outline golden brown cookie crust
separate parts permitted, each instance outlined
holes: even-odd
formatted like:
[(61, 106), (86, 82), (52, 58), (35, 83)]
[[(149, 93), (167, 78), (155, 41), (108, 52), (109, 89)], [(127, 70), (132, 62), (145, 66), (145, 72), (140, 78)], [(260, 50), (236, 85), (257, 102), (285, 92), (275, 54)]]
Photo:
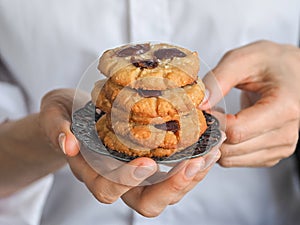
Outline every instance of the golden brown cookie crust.
[[(116, 134), (121, 136), (125, 139), (130, 140), (136, 144), (144, 146), (148, 148), (177, 148), (181, 147), (185, 148), (195, 143), (206, 129), (207, 127), (205, 118), (201, 110), (194, 110), (190, 114), (182, 116), (177, 120), (173, 120), (166, 122), (161, 120), (161, 123), (144, 125), (137, 123), (130, 122), (119, 118), (111, 118), (109, 114), (106, 117), (107, 126), (110, 130)], [(171, 126), (167, 129), (167, 125)], [(159, 128), (159, 127), (163, 126), (163, 129)]]
[(198, 106), (202, 101), (204, 97), (204, 86), (200, 78), (191, 85), (187, 85), (182, 88), (176, 88), (163, 91), (159, 91), (159, 96), (153, 97), (145, 97), (141, 96), (140, 91), (126, 87), (126, 88), (116, 84), (109, 79), (104, 85), (100, 82), (95, 84), (95, 86), (92, 92), (92, 102), (99, 108), (105, 112), (110, 113), (112, 106), (121, 109), (120, 112), (126, 113), (130, 113), (134, 121), (138, 121), (144, 124), (147, 123), (154, 118), (160, 117), (167, 121), (176, 119), (178, 114), (187, 113), (193, 108)]
[(131, 156), (137, 156), (142, 157), (140, 156), (149, 157), (162, 157), (169, 156), (177, 151), (179, 149), (164, 149), (162, 148), (148, 149), (143, 146), (136, 145), (132, 143), (126, 143), (126, 144), (122, 141), (120, 141), (118, 137), (110, 130), (107, 127), (106, 119), (106, 115), (105, 115), (100, 118), (96, 124), (96, 127), (98, 134), (102, 141), (104, 145), (112, 150), (114, 150), (125, 154)]
[(113, 150), (124, 153), (130, 156), (164, 157), (186, 148), (195, 143), (207, 128), (206, 121), (202, 111), (197, 108), (204, 98), (205, 88), (201, 80), (198, 80), (199, 62), (198, 54), (181, 47), (163, 43), (159, 44), (147, 43), (143, 44), (131, 44), (112, 49), (104, 52), (99, 61), (98, 68), (108, 79), (96, 82), (91, 94), (92, 100), (96, 107), (106, 113), (96, 123), (97, 132), (104, 145)]
[[(106, 76), (112, 79), (114, 83), (123, 86), (128, 86), (136, 89), (138, 88), (152, 90), (164, 90), (169, 88), (180, 87), (193, 83), (197, 78), (199, 70), (199, 60), (197, 52), (193, 52), (181, 47), (168, 44), (152, 44), (149, 43), (141, 45), (148, 46), (147, 50), (133, 53), (134, 54), (118, 54), (121, 52), (129, 48), (133, 48), (140, 45), (127, 45), (105, 51), (99, 61), (98, 69)], [(162, 56), (157, 56), (157, 52), (167, 51), (168, 50), (178, 52), (173, 56), (167, 53), (165, 58)]]

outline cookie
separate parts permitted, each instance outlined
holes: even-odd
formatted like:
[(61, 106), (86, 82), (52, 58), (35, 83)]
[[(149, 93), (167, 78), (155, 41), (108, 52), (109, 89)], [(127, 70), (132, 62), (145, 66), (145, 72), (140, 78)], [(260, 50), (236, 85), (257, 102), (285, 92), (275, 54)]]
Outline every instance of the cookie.
[(192, 84), (184, 86), (183, 88), (175, 88), (163, 91), (153, 90), (143, 90), (139, 89), (137, 90), (126, 87), (125, 88), (116, 84), (109, 79), (104, 85), (101, 82), (97, 82), (92, 92), (92, 102), (104, 112), (110, 112), (112, 107), (120, 109), (118, 113), (130, 113), (134, 121), (146, 124), (154, 118), (161, 117), (165, 121), (178, 119), (178, 114), (183, 114), (188, 113), (191, 109), (200, 104), (204, 97), (204, 86), (201, 80), (199, 79)]
[(132, 156), (165, 157), (182, 150), (194, 144), (207, 129), (206, 121), (202, 111), (196, 107), (203, 101), (205, 87), (198, 77), (199, 67), (199, 59), (196, 52), (192, 52), (184, 48), (168, 44), (147, 44), (126, 45), (104, 52), (99, 61), (98, 68), (107, 78), (103, 80), (96, 82), (91, 94), (92, 100), (96, 108), (96, 129), (99, 137), (107, 148)]
[(181, 87), (192, 83), (196, 80), (199, 70), (199, 61), (198, 54), (181, 47), (168, 44), (155, 44), (145, 43), (147, 44), (126, 45), (113, 49), (108, 50), (104, 52), (99, 61), (98, 69), (107, 77), (112, 79), (113, 82), (122, 86), (128, 86), (135, 89), (152, 90), (165, 90), (169, 88)]
[(120, 136), (118, 136), (107, 127), (106, 115), (103, 115), (98, 121), (96, 124), (96, 127), (98, 134), (102, 141), (105, 146), (112, 150), (120, 152), (130, 156), (149, 157), (164, 157), (169, 156), (173, 154), (178, 151), (182, 150), (184, 148), (162, 148), (158, 147), (153, 149), (145, 147), (146, 146), (136, 144)]
[(188, 114), (180, 117), (179, 120), (171, 120), (166, 122), (161, 120), (160, 119), (160, 123), (151, 124), (143, 125), (139, 123), (135, 123), (124, 120), (117, 118), (111, 117), (110, 114), (106, 115), (107, 126), (111, 131), (125, 139), (130, 140), (136, 144), (144, 146), (148, 148), (174, 148), (187, 147), (191, 145), (197, 141), (201, 135), (207, 129), (205, 118), (201, 110), (193, 110)]
[(98, 80), (98, 81), (94, 83), (94, 86), (91, 93), (91, 100), (94, 105), (98, 108), (105, 112), (109, 112), (111, 108), (111, 103), (107, 97), (106, 96), (106, 91), (104, 88), (105, 85), (107, 81), (107, 79), (102, 79), (104, 80)]

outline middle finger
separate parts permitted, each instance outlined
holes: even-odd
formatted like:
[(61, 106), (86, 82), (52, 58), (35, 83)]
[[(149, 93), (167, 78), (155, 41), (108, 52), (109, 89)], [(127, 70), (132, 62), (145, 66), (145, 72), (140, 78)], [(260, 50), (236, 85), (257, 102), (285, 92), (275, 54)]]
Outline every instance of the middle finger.
[(251, 153), (252, 152), (260, 151), (262, 149), (267, 149), (274, 148), (280, 146), (285, 146), (294, 145), (298, 138), (298, 125), (294, 122), (289, 122), (284, 126), (274, 130), (264, 133), (261, 135), (243, 142), (235, 144), (225, 143), (221, 146), (222, 158), (227, 157), (238, 156)]

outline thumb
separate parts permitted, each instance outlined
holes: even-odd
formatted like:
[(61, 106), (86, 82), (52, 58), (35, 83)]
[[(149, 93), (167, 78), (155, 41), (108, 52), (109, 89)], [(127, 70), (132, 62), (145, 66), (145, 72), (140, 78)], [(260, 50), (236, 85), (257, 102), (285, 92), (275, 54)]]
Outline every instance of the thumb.
[[(206, 91), (205, 89), (205, 99), (200, 106), (201, 111), (202, 110), (206, 110), (210, 109), (216, 105), (229, 91), (230, 87), (225, 87), (229, 84), (225, 82), (225, 78), (220, 76), (216, 76), (216, 74), (212, 71), (205, 75), (203, 79), (203, 83), (205, 84)], [(224, 87), (225, 83), (227, 85)]]
[(67, 125), (69, 126), (61, 127), (61, 130), (58, 132), (57, 139), (60, 149), (62, 150), (65, 155), (70, 156), (75, 156), (79, 153), (80, 147), (78, 140), (76, 138), (70, 130), (70, 124)]
[(68, 89), (58, 89), (60, 90), (55, 90), (48, 93), (44, 96), (41, 103), (40, 120), (40, 124), (46, 135), (52, 144), (56, 148), (60, 148), (63, 152), (65, 154), (69, 156), (74, 156), (78, 154), (79, 150), (79, 144), (76, 138), (73, 134), (70, 129), (71, 121), (71, 111), (73, 99), (73, 91)]

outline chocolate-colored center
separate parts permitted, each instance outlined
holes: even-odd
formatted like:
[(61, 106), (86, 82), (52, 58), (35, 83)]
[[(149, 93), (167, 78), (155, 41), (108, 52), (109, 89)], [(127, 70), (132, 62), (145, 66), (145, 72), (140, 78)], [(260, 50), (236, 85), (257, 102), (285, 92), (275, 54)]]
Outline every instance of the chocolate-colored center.
[(155, 51), (154, 54), (155, 57), (160, 60), (167, 59), (171, 59), (175, 57), (185, 57), (186, 55), (185, 53), (176, 48), (168, 48), (166, 49), (160, 49)]
[(132, 64), (136, 67), (144, 69), (152, 69), (157, 67), (158, 66), (158, 62), (152, 59), (146, 60), (138, 60), (132, 59)]
[(138, 89), (138, 91), (137, 89), (138, 93), (141, 97), (146, 97), (144, 98), (151, 97), (158, 97), (162, 95), (162, 92), (159, 90), (148, 90)]
[(150, 44), (139, 44), (137, 45), (133, 45), (126, 48), (120, 50), (116, 52), (116, 54), (118, 57), (122, 57), (133, 56), (143, 54), (148, 51), (150, 50)]
[(174, 133), (178, 131), (180, 128), (179, 122), (175, 120), (172, 120), (165, 123), (161, 124), (155, 124), (154, 127), (161, 130), (170, 131), (174, 132)]
[(106, 113), (102, 111), (99, 109), (99, 108), (95, 107), (95, 122), (96, 122)]

